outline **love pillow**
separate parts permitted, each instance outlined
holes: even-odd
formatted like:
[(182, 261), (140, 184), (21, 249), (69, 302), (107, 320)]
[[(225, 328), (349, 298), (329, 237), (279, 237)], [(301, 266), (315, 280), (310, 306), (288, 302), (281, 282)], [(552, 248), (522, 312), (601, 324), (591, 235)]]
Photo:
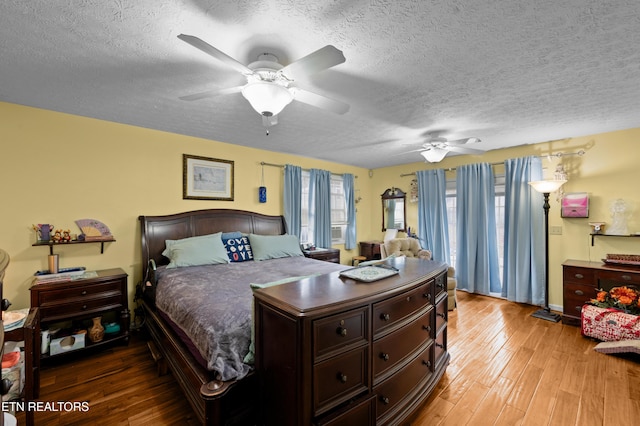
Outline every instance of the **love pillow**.
[(231, 262), (242, 262), (250, 260), (253, 260), (253, 256), (250, 244), (248, 238), (245, 236), (237, 238), (223, 238), (223, 242), (226, 249), (228, 257)]

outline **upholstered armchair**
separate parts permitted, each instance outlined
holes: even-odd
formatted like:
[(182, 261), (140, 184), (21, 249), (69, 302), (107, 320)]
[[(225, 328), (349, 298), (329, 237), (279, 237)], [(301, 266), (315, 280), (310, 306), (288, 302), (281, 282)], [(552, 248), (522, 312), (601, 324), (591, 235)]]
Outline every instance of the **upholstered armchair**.
[[(417, 239), (413, 238), (395, 238), (384, 242), (380, 247), (381, 257), (384, 258), (392, 255), (399, 256), (403, 256), (421, 258), (427, 260), (431, 260), (432, 254), (430, 250), (422, 249)], [(448, 309), (451, 310), (455, 309), (456, 305), (456, 290), (457, 282), (455, 276), (455, 269), (450, 266), (448, 270), (447, 277)]]

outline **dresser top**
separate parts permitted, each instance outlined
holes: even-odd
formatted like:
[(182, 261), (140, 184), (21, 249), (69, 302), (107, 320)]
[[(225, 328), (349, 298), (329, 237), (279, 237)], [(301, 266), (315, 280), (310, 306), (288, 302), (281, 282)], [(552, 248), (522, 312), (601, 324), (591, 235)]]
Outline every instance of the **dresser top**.
[(620, 271), (632, 273), (640, 273), (640, 266), (626, 265), (618, 264), (606, 264), (601, 261), (591, 261), (577, 260), (569, 259), (564, 262), (562, 266), (576, 267), (609, 271)]
[(303, 279), (298, 281), (255, 290), (255, 297), (296, 315), (309, 315), (339, 307), (343, 308), (347, 305), (365, 303), (382, 295), (391, 296), (404, 290), (434, 277), (447, 271), (447, 265), (440, 262), (401, 257), (386, 262), (399, 270), (398, 274), (378, 281), (370, 282), (363, 282), (339, 276), (339, 271)]

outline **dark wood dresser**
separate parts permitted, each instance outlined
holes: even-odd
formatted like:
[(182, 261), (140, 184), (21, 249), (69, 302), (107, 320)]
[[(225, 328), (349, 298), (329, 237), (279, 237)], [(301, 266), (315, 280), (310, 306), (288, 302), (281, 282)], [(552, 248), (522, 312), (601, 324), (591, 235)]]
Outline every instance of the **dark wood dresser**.
[(363, 241), (359, 243), (360, 247), (360, 255), (365, 256), (366, 260), (370, 260), (381, 259), (381, 252), (380, 245), (384, 242), (380, 241)]
[(340, 250), (333, 248), (318, 248), (320, 249), (308, 250), (302, 250), (305, 257), (311, 258), (324, 261), (336, 263), (340, 263)]
[(447, 349), (447, 320), (446, 265), (436, 262), (398, 257), (389, 262), (400, 270), (399, 274), (379, 281), (364, 283), (341, 277), (337, 272), (255, 291), (256, 309), (256, 368), (260, 375), (261, 419), (268, 425), (395, 425), (406, 421), (427, 398), (444, 373), (449, 361)]
[(568, 260), (563, 263), (563, 314), (562, 323), (579, 326), (581, 322), (581, 308), (589, 300), (596, 297), (598, 289), (609, 290), (614, 287), (628, 285), (640, 286), (640, 268), (630, 266), (606, 264), (598, 262), (575, 260)]

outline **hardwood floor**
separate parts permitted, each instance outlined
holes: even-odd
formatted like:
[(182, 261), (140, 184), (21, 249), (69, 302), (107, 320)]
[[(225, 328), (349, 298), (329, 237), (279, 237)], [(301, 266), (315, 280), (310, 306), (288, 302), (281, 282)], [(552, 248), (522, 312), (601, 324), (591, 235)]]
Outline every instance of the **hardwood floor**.
[[(594, 425), (615, 426), (636, 425), (640, 416), (640, 356), (626, 357), (600, 354), (592, 350), (597, 342), (581, 337), (579, 328), (529, 317), (536, 307), (458, 292), (458, 310), (450, 312), (448, 334), (451, 362), (445, 375), (426, 404), (413, 418), (412, 425), (567, 425), (586, 426)], [(128, 347), (116, 346), (109, 350), (55, 366), (45, 366), (42, 372), (40, 401), (89, 401), (88, 412), (35, 412), (35, 425), (196, 425), (195, 417), (171, 375), (159, 377), (145, 342), (135, 335)], [(19, 424), (24, 424), (24, 413), (18, 413)]]

